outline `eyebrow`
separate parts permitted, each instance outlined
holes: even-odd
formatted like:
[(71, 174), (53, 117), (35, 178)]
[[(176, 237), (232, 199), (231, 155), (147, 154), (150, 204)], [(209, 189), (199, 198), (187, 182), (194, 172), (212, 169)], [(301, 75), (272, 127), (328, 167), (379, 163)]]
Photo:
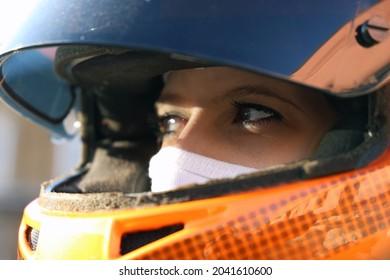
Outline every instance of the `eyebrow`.
[[(263, 85), (255, 84), (246, 85), (235, 87), (226, 91), (223, 95), (213, 98), (211, 102), (217, 103), (217, 104), (227, 99), (230, 100), (234, 100), (235, 98), (249, 96), (261, 96), (276, 99), (293, 107), (301, 112), (306, 115), (310, 114), (305, 111), (303, 106), (300, 106), (290, 98), (285, 97), (286, 94), (281, 94), (274, 89)], [(179, 104), (186, 100), (185, 97), (173, 93), (169, 93), (161, 97), (156, 101), (156, 104), (163, 105), (168, 103), (172, 104)]]
[(244, 86), (240, 86), (227, 91), (224, 95), (218, 98), (219, 99), (224, 99), (226, 98), (233, 99), (237, 97), (253, 96), (254, 95), (259, 96), (264, 96), (277, 99), (294, 107), (299, 110), (299, 111), (304, 112), (302, 107), (297, 104), (292, 100), (288, 98), (287, 98), (274, 90), (267, 87), (265, 87), (261, 85), (246, 85)]
[(156, 102), (157, 103), (180, 103), (182, 101), (186, 99), (181, 96), (177, 94), (169, 93), (168, 94), (160, 95)]

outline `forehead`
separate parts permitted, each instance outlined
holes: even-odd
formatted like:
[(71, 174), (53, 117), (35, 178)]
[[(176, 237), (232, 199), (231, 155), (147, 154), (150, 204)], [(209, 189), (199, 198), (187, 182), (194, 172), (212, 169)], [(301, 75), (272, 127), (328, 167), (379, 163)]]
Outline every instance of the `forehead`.
[(199, 68), (189, 69), (174, 71), (169, 72), (164, 75), (164, 79), (165, 85), (173, 84), (178, 85), (182, 83), (186, 83), (197, 82), (200, 80), (209, 84), (212, 83), (231, 83), (250, 80), (259, 81), (265, 78), (257, 74), (242, 70), (229, 67), (209, 67), (207, 68)]
[(159, 99), (159, 103), (184, 104), (190, 101), (197, 101), (202, 103), (206, 103), (210, 101), (221, 101), (221, 98), (231, 91), (245, 85), (259, 85), (263, 84), (263, 80), (260, 75), (233, 68), (225, 67), (210, 67), (206, 68), (200, 68), (181, 70), (168, 72), (164, 76), (164, 86)]
[(225, 94), (229, 92), (236, 91), (243, 93), (242, 87), (250, 87), (254, 88), (260, 93), (266, 95), (293, 96), (298, 93), (310, 92), (311, 95), (315, 95), (313, 90), (309, 90), (296, 85), (291, 84), (287, 82), (255, 73), (229, 67), (210, 67), (206, 68), (201, 68), (181, 70), (168, 72), (164, 76), (164, 87), (161, 94), (160, 101), (174, 95), (179, 95), (183, 97), (194, 94), (210, 96), (211, 95)]
[(219, 95), (223, 95), (232, 90), (244, 86), (255, 85), (270, 88), (276, 88), (276, 85), (269, 79), (257, 74), (242, 70), (228, 67), (209, 67), (207, 68), (199, 68), (173, 71), (169, 72), (164, 75), (164, 87), (160, 96), (160, 102), (168, 100), (168, 101), (191, 98), (208, 99), (217, 97)]
[(276, 100), (291, 104), (303, 111), (313, 113), (323, 106), (325, 100), (324, 96), (315, 90), (289, 83), (285, 81), (246, 71), (229, 67), (209, 67), (207, 68), (201, 68), (181, 70), (169, 72), (164, 75), (165, 85), (161, 93), (158, 103), (163, 104), (161, 103), (184, 106), (189, 106), (195, 102), (199, 105), (207, 103), (211, 101), (215, 104), (221, 104), (222, 101), (227, 101), (245, 96), (256, 96), (257, 101), (265, 100), (264, 98)]

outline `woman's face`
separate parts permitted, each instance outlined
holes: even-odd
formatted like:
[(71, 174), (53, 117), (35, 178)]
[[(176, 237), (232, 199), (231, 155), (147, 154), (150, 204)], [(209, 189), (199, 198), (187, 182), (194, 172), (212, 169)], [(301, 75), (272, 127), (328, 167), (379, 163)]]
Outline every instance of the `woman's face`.
[(157, 103), (157, 110), (161, 120), (160, 125), (162, 133), (162, 147), (176, 147), (211, 158), (231, 163), (259, 169), (306, 158), (313, 154), (325, 133), (338, 119), (338, 115), (328, 103), (324, 97), (308, 90), (279, 82), (251, 73), (227, 67), (211, 67), (213, 68), (183, 70), (170, 72), (166, 76), (165, 86)]

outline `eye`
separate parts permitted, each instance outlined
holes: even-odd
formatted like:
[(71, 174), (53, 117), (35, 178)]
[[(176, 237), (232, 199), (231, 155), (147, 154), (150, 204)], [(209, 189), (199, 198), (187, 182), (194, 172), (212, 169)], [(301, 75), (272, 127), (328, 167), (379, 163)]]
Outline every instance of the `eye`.
[(160, 133), (163, 135), (174, 133), (181, 131), (183, 129), (187, 122), (187, 120), (177, 114), (167, 114), (161, 117), (160, 116), (159, 123)]
[(282, 118), (281, 115), (272, 109), (258, 104), (246, 103), (234, 103), (234, 105), (237, 109), (237, 113), (235, 117), (234, 122), (239, 124), (245, 127), (251, 127), (256, 126), (254, 127), (265, 125), (274, 120), (279, 120)]

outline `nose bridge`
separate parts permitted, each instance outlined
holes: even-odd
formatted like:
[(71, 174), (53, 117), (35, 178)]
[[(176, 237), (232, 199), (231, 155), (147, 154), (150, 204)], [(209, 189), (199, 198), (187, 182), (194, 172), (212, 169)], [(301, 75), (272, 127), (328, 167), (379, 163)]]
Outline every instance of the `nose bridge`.
[(180, 148), (193, 152), (197, 153), (201, 152), (208, 146), (213, 134), (216, 131), (213, 128), (211, 119), (206, 112), (202, 109), (195, 109), (192, 113), (187, 123), (184, 127), (180, 132), (175, 142), (174, 146)]

